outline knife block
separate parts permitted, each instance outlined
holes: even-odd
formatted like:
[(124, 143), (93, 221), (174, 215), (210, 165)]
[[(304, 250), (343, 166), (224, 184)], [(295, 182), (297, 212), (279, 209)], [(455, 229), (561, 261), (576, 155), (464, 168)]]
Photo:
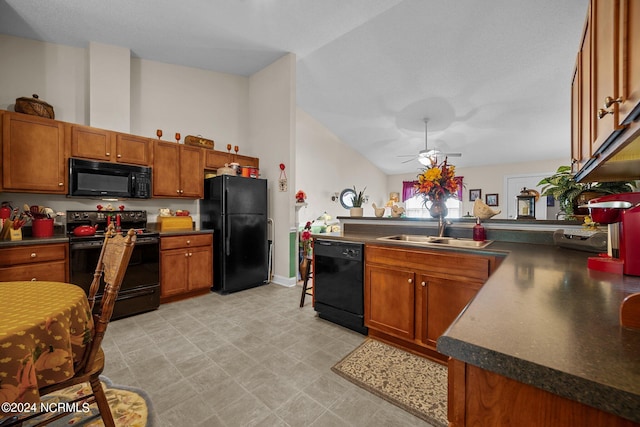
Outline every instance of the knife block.
[(22, 240), (22, 228), (15, 230), (13, 228), (13, 221), (7, 218), (4, 222), (2, 230), (0, 233), (0, 240), (8, 240), (15, 241)]

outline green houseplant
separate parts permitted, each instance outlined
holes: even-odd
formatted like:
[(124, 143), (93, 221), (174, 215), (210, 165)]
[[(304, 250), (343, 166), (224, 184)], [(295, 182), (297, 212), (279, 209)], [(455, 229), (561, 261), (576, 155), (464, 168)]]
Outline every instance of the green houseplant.
[(352, 206), (355, 207), (362, 207), (362, 206), (364, 202), (364, 196), (365, 198), (364, 191), (366, 190), (366, 186), (362, 191), (358, 192), (355, 186), (353, 187), (355, 194), (352, 199)]
[(350, 210), (350, 215), (356, 217), (363, 216), (363, 210), (362, 206), (364, 202), (365, 196), (364, 191), (366, 190), (366, 186), (362, 191), (358, 191), (354, 185), (353, 189), (355, 193), (352, 198), (352, 207)]
[(582, 214), (586, 216), (585, 212), (578, 210), (579, 205), (586, 203), (590, 199), (604, 195), (621, 193), (633, 191), (635, 187), (634, 182), (630, 181), (583, 183), (575, 181), (574, 176), (571, 172), (571, 166), (560, 166), (554, 175), (543, 179), (537, 185), (542, 186), (541, 193), (542, 196), (552, 196), (559, 202), (561, 210), (565, 212), (567, 219), (575, 219), (576, 215)]

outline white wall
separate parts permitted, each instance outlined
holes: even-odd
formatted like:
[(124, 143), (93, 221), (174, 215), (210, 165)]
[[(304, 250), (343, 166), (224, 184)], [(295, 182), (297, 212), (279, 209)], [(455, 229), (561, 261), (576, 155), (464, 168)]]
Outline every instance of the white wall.
[(197, 135), (214, 140), (216, 150), (226, 151), (226, 144), (239, 145), (239, 154), (256, 156), (249, 139), (249, 79), (244, 77), (152, 61), (132, 57), (131, 66), (131, 133), (155, 138), (157, 128), (163, 131), (163, 140), (173, 141), (176, 132), (181, 133), (182, 142), (187, 135)]
[(23, 97), (30, 97), (34, 94), (38, 94), (40, 99), (53, 105), (56, 119), (75, 123), (88, 124), (88, 64), (87, 51), (83, 49), (13, 37), (0, 34), (0, 56), (2, 63), (0, 70), (0, 109), (13, 110), (16, 98)]
[[(268, 179), (269, 203), (269, 214), (274, 222), (274, 282), (292, 287), (296, 282), (296, 272), (295, 249), (290, 251), (290, 230), (294, 223), (295, 167), (295, 155), (296, 149), (295, 132), (296, 110), (295, 90), (296, 60), (295, 55), (289, 53), (250, 77), (250, 118), (247, 124), (250, 130), (250, 139), (255, 149), (256, 156), (260, 158), (260, 176)], [(278, 182), (281, 172), (279, 164), (284, 164), (288, 182), (287, 191), (279, 191)]]
[[(485, 201), (485, 194), (497, 193), (499, 196), (499, 206), (493, 208), (502, 210), (501, 214), (495, 216), (496, 219), (501, 218), (506, 219), (506, 203), (511, 202), (506, 197), (504, 186), (504, 175), (519, 175), (531, 173), (546, 173), (553, 174), (560, 165), (568, 164), (568, 159), (556, 159), (558, 160), (536, 161), (521, 163), (501, 164), (482, 167), (460, 168), (456, 167), (456, 175), (464, 177), (463, 205), (462, 214), (468, 212), (473, 213), (473, 203), (468, 201), (469, 189), (481, 189), (482, 193), (482, 200)], [(417, 175), (417, 171), (416, 174), (408, 174), (392, 175), (388, 176), (387, 183), (389, 191), (396, 191), (401, 192), (402, 188), (402, 181), (416, 180)], [(451, 163), (455, 164), (455, 158)]]
[(131, 71), (131, 51), (126, 48), (91, 42), (88, 49), (89, 53), (89, 123), (92, 127), (103, 128), (126, 133), (130, 133), (130, 113), (131, 85), (130, 81)]
[(349, 216), (349, 212), (342, 207), (339, 202), (331, 202), (331, 195), (335, 192), (339, 192), (346, 188), (351, 188), (355, 185), (358, 191), (366, 187), (366, 193), (369, 197), (369, 202), (364, 205), (364, 216), (374, 216), (372, 202), (383, 207), (388, 198), (387, 183), (387, 176), (354, 150), (346, 145), (318, 121), (302, 110), (298, 108), (296, 127), (296, 191), (301, 189), (306, 193), (308, 206), (300, 209), (299, 214), (299, 221), (301, 225), (307, 221), (316, 219), (326, 211), (331, 217), (342, 216)]

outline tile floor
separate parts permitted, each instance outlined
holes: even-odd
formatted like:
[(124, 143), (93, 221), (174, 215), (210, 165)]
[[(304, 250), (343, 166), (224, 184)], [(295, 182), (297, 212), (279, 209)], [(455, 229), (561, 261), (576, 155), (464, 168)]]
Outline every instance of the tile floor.
[(104, 373), (116, 383), (140, 387), (150, 394), (156, 413), (157, 426), (427, 426), (431, 425), (345, 380), (331, 371), (331, 367), (363, 341), (363, 336), (317, 317), (308, 297), (304, 308), (299, 308), (301, 287), (288, 288), (273, 284), (223, 296), (215, 293), (163, 305), (156, 311), (114, 321), (110, 324), (103, 345), (107, 361)]

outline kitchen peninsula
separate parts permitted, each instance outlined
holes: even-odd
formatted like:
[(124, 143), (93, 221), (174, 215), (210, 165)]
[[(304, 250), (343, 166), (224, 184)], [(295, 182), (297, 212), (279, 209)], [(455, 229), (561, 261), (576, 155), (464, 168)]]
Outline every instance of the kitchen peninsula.
[[(443, 248), (431, 250), (484, 254), (502, 254), (504, 258), (468, 306), (437, 341), (437, 351), (449, 357), (449, 420), (452, 427), (469, 425), (568, 426), (634, 426), (640, 422), (640, 332), (621, 327), (618, 318), (620, 304), (627, 295), (640, 291), (640, 277), (616, 275), (587, 269), (586, 263), (590, 253), (557, 247), (547, 243), (526, 243), (536, 231), (502, 230), (505, 236), (523, 236), (521, 240), (497, 241), (500, 233), (492, 229), (492, 221), (487, 221), (488, 237), (495, 241), (484, 249)], [(341, 235), (322, 238), (363, 242), (367, 245), (408, 246), (415, 249), (417, 244), (382, 241), (378, 237), (400, 233), (433, 234), (436, 221), (391, 219), (343, 219), (344, 226)], [(523, 223), (511, 220), (514, 228), (563, 228), (560, 222)], [(470, 237), (471, 225), (462, 220), (453, 223), (448, 232)], [(506, 228), (510, 221), (495, 221), (495, 227)]]

